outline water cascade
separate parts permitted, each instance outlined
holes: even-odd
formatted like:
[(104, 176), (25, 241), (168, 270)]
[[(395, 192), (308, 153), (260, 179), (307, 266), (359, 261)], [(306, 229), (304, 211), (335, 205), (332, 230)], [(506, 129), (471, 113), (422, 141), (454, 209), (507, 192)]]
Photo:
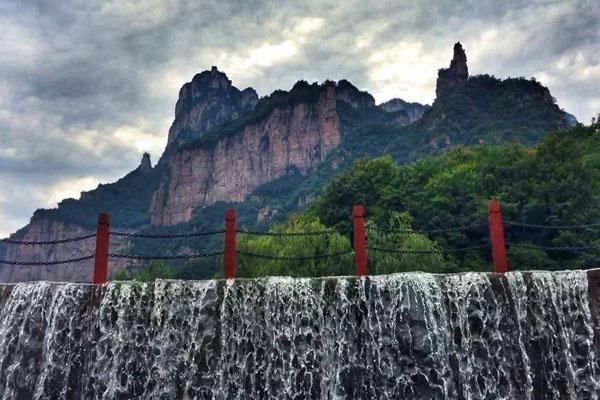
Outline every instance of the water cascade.
[(359, 279), (352, 277), (311, 279), (278, 278), (226, 281), (157, 281), (153, 283), (113, 283), (96, 287), (84, 284), (35, 282), (0, 286), (0, 399), (374, 399), (598, 399), (600, 387), (600, 271), (509, 273), (505, 275), (474, 273), (447, 275), (408, 273)]

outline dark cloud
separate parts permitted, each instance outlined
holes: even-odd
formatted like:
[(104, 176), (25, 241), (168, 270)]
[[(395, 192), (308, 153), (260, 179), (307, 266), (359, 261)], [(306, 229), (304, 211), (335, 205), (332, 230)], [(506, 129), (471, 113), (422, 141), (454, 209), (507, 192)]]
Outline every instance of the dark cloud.
[(585, 122), (600, 111), (600, 12), (596, 0), (544, 1), (445, 0), (372, 1), (206, 1), (151, 0), (140, 2), (78, 0), (25, 2), (13, 0), (0, 3), (0, 60), (0, 181), (0, 236), (24, 224), (35, 208), (54, 204), (63, 195), (75, 195), (100, 181), (115, 180), (136, 166), (143, 150), (150, 150), (155, 160), (163, 149), (179, 87), (196, 73), (215, 64), (226, 71), (237, 87), (253, 86), (262, 96), (278, 88), (290, 88), (297, 79), (316, 80), (347, 78), (361, 88), (370, 90), (380, 102), (395, 96), (428, 103), (433, 100), (436, 69), (448, 65), (452, 44), (459, 39), (466, 48), (471, 72), (500, 76), (536, 76), (549, 87), (561, 106)]

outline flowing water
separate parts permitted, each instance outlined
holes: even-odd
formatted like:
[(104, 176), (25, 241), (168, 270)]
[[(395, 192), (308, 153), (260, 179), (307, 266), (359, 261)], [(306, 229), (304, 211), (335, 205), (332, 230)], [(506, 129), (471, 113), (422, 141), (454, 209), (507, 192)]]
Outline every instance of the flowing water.
[(369, 279), (345, 278), (302, 279), (282, 278), (227, 281), (157, 281), (153, 283), (113, 283), (103, 286), (42, 282), (0, 286), (0, 399), (432, 399), (598, 399), (600, 388), (599, 322), (600, 274), (575, 271), (559, 272), (510, 273), (503, 276), (479, 273), (444, 275), (412, 273), (373, 277)]

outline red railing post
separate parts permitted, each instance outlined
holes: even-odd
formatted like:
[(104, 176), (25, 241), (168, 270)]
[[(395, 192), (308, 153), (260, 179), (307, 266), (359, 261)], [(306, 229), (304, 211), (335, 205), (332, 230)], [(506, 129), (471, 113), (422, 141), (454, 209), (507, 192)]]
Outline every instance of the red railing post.
[(489, 201), (488, 208), (488, 216), (490, 239), (492, 250), (492, 256), (494, 267), (494, 272), (499, 273), (504, 273), (508, 271), (508, 265), (505, 244), (503, 221), (500, 203), (498, 200), (493, 199)]
[(100, 213), (98, 219), (96, 239), (96, 244), (94, 268), (92, 282), (94, 284), (102, 284), (107, 282), (108, 274), (108, 264), (109, 242), (110, 214), (106, 213)]
[(236, 213), (234, 209), (228, 209), (225, 214), (225, 230), (224, 237), (225, 241), (224, 246), (224, 275), (226, 279), (230, 279), (235, 278), (236, 256)]
[(360, 205), (354, 205), (352, 210), (353, 222), (353, 233), (355, 257), (356, 275), (359, 276), (364, 276), (368, 274), (367, 256), (366, 247), (366, 236), (364, 216), (365, 213), (364, 206)]

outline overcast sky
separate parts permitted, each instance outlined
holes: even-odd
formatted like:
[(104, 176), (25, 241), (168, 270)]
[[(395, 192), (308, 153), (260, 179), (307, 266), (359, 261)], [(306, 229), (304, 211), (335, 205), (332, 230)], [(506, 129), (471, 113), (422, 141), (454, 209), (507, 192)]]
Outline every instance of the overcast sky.
[(0, 238), (26, 224), (35, 208), (52, 207), (64, 197), (78, 197), (80, 191), (92, 189), (100, 182), (114, 181), (136, 167), (143, 151), (149, 151), (156, 162), (164, 147), (179, 88), (196, 73), (215, 65), (225, 72), (238, 88), (253, 87), (263, 96), (278, 88), (289, 89), (297, 79), (317, 81), (345, 78), (374, 95), (378, 103), (393, 98), (432, 103), (437, 69), (448, 65), (454, 42), (461, 41), (466, 50), (470, 74), (489, 73), (499, 77), (534, 76), (550, 89), (560, 106), (586, 123), (600, 112), (600, 10), (597, 0), (565, 1), (435, 1), (405, 1), (345, 0), (337, 2), (309, 1), (115, 1), (70, 0), (47, 1), (0, 1), (0, 216)]

